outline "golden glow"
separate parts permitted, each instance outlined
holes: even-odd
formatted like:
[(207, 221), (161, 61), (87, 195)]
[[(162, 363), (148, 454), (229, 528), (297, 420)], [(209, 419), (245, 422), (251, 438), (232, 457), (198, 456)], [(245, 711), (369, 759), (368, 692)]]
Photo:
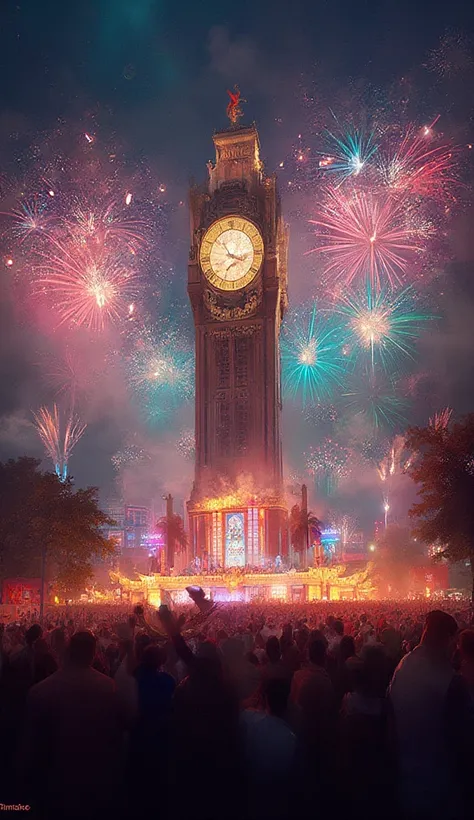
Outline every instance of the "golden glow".
[(149, 591), (148, 598), (148, 603), (152, 606), (158, 608), (161, 604), (161, 591), (155, 589)]
[(381, 310), (368, 310), (355, 320), (353, 325), (363, 345), (368, 348), (375, 344), (379, 344), (388, 336), (390, 328), (389, 322), (386, 313)]
[(263, 239), (257, 227), (249, 220), (236, 216), (227, 216), (216, 221), (207, 230), (202, 240), (200, 251), (200, 267), (210, 283), (218, 289), (231, 291), (241, 289), (250, 283), (256, 276), (261, 266), (263, 259)]
[(298, 358), (300, 364), (311, 366), (315, 365), (317, 357), (317, 344), (315, 340), (311, 340), (308, 344), (303, 346), (300, 351)]
[(269, 589), (270, 597), (274, 600), (287, 600), (291, 597), (290, 587), (296, 584), (306, 586), (308, 600), (320, 600), (322, 591), (326, 594), (329, 585), (331, 600), (354, 598), (355, 592), (358, 599), (366, 599), (376, 597), (376, 591), (372, 581), (373, 565), (369, 563), (363, 570), (347, 575), (347, 566), (341, 565), (330, 567), (311, 567), (308, 571), (287, 573), (246, 572), (244, 568), (234, 568), (221, 574), (206, 575), (205, 573), (191, 576), (167, 576), (163, 574), (141, 575), (135, 581), (112, 571), (109, 574), (112, 581), (119, 584), (126, 591), (157, 606), (164, 591), (170, 592), (173, 598), (176, 591), (184, 591), (189, 584), (201, 586), (207, 595), (211, 595), (211, 589), (223, 587), (233, 590), (248, 586)]

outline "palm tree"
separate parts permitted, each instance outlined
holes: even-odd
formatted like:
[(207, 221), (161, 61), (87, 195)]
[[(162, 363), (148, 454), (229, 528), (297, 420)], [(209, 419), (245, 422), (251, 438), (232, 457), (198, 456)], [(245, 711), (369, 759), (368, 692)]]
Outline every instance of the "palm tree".
[(292, 545), (294, 550), (299, 553), (303, 553), (304, 566), (307, 567), (307, 562), (309, 543), (309, 538), (310, 530), (313, 534), (314, 540), (319, 541), (321, 537), (321, 522), (314, 514), (295, 504), (290, 511), (290, 536)]
[(187, 549), (188, 539), (183, 520), (178, 513), (173, 513), (169, 516), (163, 516), (158, 520), (157, 525), (165, 534), (168, 559), (170, 563), (175, 552), (180, 553)]

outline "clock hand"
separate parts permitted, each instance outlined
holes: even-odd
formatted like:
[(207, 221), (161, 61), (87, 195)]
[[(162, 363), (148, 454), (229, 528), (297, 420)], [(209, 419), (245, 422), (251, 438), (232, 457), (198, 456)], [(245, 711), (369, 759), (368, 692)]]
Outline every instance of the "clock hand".
[(242, 256), (236, 255), (229, 253), (228, 252), (228, 256), (238, 261), (245, 261), (249, 254), (247, 253)]

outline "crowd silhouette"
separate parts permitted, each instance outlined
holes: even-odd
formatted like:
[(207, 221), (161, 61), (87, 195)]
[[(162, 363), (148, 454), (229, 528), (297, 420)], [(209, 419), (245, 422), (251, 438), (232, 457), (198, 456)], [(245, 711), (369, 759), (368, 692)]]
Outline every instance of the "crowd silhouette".
[(227, 604), (198, 619), (162, 607), (158, 613), (99, 606), (48, 612), (43, 627), (34, 622), (34, 613), (2, 628), (0, 665), (1, 801), (4, 806), (29, 806), (29, 814), (41, 818), (129, 818), (146, 815), (167, 818), (274, 820), (302, 816), (314, 816), (462, 820), (471, 814), (470, 778), (473, 763), (474, 677), (474, 638), (470, 609), (457, 604), (431, 611), (421, 603), (339, 603), (308, 604)]

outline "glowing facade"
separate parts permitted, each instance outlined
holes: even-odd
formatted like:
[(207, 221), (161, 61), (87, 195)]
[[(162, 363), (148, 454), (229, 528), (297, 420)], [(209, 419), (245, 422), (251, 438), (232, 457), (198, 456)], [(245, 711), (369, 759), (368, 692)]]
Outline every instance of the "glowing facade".
[(282, 494), (281, 391), (279, 339), (281, 323), (287, 302), (287, 263), (288, 233), (282, 219), (275, 177), (265, 176), (259, 154), (259, 141), (256, 127), (234, 127), (214, 135), (216, 161), (208, 164), (209, 176), (206, 185), (191, 189), (191, 244), (188, 274), (188, 291), (192, 307), (196, 335), (195, 480), (188, 507), (193, 555), (207, 567), (260, 565), (267, 559), (288, 553), (286, 514)]
[(141, 575), (135, 580), (131, 580), (117, 573), (110, 573), (112, 581), (120, 585), (123, 596), (128, 597), (131, 603), (147, 602), (154, 607), (169, 601), (178, 605), (191, 603), (185, 588), (190, 585), (198, 585), (215, 601), (229, 601), (252, 602), (250, 601), (300, 603), (329, 600), (364, 600), (374, 597), (375, 589), (372, 578), (373, 568), (369, 563), (364, 569), (351, 573), (342, 565), (330, 567), (311, 568), (304, 572), (291, 571), (286, 573), (248, 572), (243, 568), (236, 567), (211, 574), (207, 573), (188, 576)]

